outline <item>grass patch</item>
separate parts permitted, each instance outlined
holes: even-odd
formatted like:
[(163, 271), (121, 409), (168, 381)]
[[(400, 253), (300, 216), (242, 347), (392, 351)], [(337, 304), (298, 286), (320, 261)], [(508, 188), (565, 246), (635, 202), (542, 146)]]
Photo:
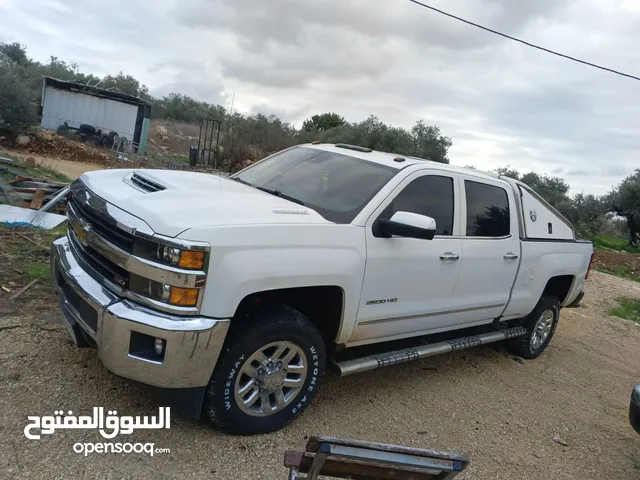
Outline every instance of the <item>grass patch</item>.
[(48, 264), (42, 265), (44, 264), (37, 264), (27, 264), (25, 268), (26, 272), (31, 279), (48, 279), (50, 275), (50, 268)]
[(595, 248), (606, 249), (618, 251), (623, 251), (629, 253), (640, 254), (640, 248), (629, 245), (625, 239), (605, 236), (601, 235), (589, 239), (593, 244)]
[(12, 282), (18, 285), (25, 285), (29, 280), (38, 279), (47, 283), (50, 278), (50, 250), (52, 242), (66, 233), (66, 221), (63, 224), (51, 230), (46, 230), (27, 227), (8, 227), (0, 224), (0, 285), (8, 285)]
[(640, 274), (633, 269), (632, 267), (626, 266), (609, 267), (603, 266), (595, 266), (594, 270), (623, 278), (624, 278), (638, 282), (640, 282)]
[(51, 177), (58, 182), (65, 183), (71, 183), (73, 180), (69, 177), (51, 168), (40, 166), (32, 168), (29, 168), (27, 173), (32, 176), (46, 175)]
[(610, 310), (608, 314), (621, 318), (634, 321), (640, 325), (640, 300), (622, 298), (618, 300), (619, 306)]

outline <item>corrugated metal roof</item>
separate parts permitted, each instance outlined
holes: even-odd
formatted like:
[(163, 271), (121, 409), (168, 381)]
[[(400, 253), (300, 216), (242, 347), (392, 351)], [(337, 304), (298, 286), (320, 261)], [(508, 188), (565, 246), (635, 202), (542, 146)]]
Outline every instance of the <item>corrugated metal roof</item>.
[(122, 102), (134, 105), (144, 105), (151, 106), (150, 102), (139, 97), (104, 89), (94, 87), (76, 82), (66, 81), (52, 77), (44, 76), (44, 81), (43, 90), (48, 86), (73, 92), (80, 93)]

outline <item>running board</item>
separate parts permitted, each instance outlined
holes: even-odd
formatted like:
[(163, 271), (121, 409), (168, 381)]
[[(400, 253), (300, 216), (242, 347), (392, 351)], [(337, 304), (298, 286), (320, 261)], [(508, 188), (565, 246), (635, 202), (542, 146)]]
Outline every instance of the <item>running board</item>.
[(340, 377), (345, 376), (408, 362), (414, 360), (465, 349), (477, 346), (501, 341), (526, 335), (528, 331), (524, 328), (519, 326), (501, 330), (470, 336), (412, 348), (408, 348), (359, 358), (336, 363)]

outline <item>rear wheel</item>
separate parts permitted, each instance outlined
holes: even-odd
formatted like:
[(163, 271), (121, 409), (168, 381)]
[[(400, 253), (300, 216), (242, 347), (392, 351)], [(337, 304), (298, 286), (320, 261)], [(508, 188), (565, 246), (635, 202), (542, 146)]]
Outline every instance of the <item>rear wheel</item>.
[(256, 434), (278, 430), (296, 418), (311, 402), (324, 375), (326, 358), (323, 340), (317, 328), (301, 313), (288, 307), (280, 307), (254, 313), (250, 327), (230, 332), (231, 336), (225, 347), (212, 376), (205, 399), (204, 410), (210, 420), (227, 432), (237, 434)]
[(527, 359), (533, 359), (538, 357), (547, 347), (556, 329), (559, 319), (560, 304), (556, 298), (544, 293), (532, 313), (526, 317), (523, 326), (527, 331), (527, 335), (510, 340), (507, 344), (510, 351), (515, 354)]

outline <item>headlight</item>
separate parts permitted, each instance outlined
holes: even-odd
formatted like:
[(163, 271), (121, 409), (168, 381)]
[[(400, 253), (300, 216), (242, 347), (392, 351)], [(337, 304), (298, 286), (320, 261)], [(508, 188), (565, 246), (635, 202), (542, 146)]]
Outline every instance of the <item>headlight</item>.
[(151, 299), (172, 305), (186, 307), (192, 307), (197, 306), (198, 298), (200, 289), (196, 288), (185, 288), (168, 285), (133, 274), (130, 278), (130, 287), (131, 291)]
[(158, 260), (173, 266), (176, 266), (181, 268), (202, 270), (204, 268), (205, 252), (201, 251), (185, 250), (181, 250), (178, 248), (165, 245), (158, 245), (156, 255)]

